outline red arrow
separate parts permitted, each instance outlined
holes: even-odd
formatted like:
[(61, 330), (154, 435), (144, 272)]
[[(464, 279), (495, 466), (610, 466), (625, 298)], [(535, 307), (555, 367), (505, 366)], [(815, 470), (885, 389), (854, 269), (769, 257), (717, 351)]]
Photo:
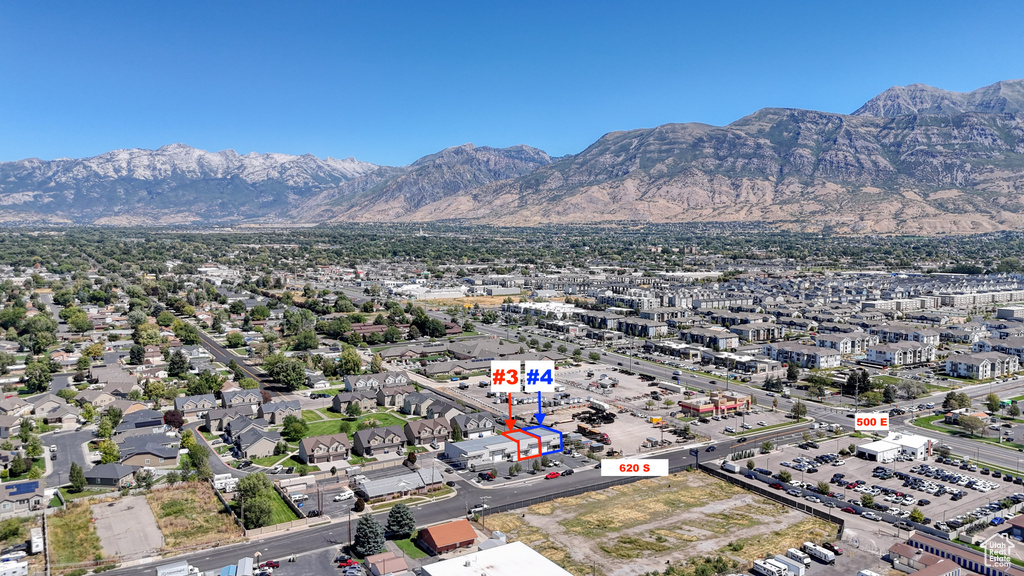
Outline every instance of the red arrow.
[(509, 410), (509, 418), (504, 421), (507, 427), (508, 431), (512, 431), (515, 427), (516, 422), (512, 415), (512, 394), (508, 392)]

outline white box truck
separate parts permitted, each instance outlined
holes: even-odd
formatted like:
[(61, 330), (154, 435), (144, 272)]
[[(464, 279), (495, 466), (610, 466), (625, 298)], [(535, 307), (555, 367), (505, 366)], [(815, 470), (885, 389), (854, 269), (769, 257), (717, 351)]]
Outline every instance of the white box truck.
[(187, 576), (191, 574), (199, 574), (199, 570), (195, 567), (190, 565), (187, 561), (183, 560), (159, 566), (156, 569), (156, 576)]
[(734, 462), (728, 461), (724, 461), (721, 466), (722, 469), (732, 473), (741, 473), (743, 467), (739, 465)]
[(28, 576), (28, 562), (24, 561), (8, 561), (0, 563), (0, 576)]
[(802, 562), (789, 558), (786, 556), (779, 554), (774, 557), (774, 561), (787, 567), (788, 571), (791, 576), (805, 576), (806, 568)]
[(802, 563), (808, 568), (811, 564), (811, 560), (809, 556), (805, 553), (795, 548), (789, 548), (787, 551), (787, 556), (792, 559), (796, 560)]
[(824, 563), (831, 564), (835, 562), (835, 555), (830, 551), (811, 542), (805, 542), (802, 547), (804, 552)]

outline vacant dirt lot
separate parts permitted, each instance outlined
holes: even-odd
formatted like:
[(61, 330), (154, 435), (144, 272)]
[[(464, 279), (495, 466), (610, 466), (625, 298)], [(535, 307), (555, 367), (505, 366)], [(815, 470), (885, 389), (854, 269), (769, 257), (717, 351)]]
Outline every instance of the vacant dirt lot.
[(146, 496), (149, 507), (164, 538), (166, 549), (218, 543), (222, 544), (230, 542), (241, 537), (241, 532), (230, 514), (226, 512), (208, 484), (200, 482), (192, 482), (156, 490)]
[(159, 550), (163, 544), (163, 538), (143, 496), (134, 496), (91, 505), (95, 529), (100, 538), (103, 550), (105, 556), (116, 556), (125, 559), (133, 559)]
[(596, 573), (611, 576), (633, 576), (671, 564), (680, 565), (695, 557), (723, 555), (742, 571), (755, 558), (782, 552), (809, 539), (820, 541), (834, 537), (834, 526), (811, 518), (701, 473), (684, 473), (661, 478), (643, 480), (632, 484), (534, 506), (523, 512), (496, 515), (487, 518), (487, 528), (501, 530), (514, 539), (523, 541), (578, 576)]

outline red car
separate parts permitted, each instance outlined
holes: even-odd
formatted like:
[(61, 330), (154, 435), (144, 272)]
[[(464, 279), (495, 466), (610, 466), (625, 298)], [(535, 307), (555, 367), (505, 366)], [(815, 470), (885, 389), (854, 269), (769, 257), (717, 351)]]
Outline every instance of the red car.
[(339, 562), (338, 567), (342, 568), (350, 566), (357, 566), (359, 563), (353, 559), (350, 558), (350, 559)]
[(855, 514), (857, 513), (856, 510), (851, 507), (848, 506), (841, 509), (842, 512), (850, 513)]
[(271, 560), (260, 564), (258, 568), (280, 568), (280, 562)]
[(837, 555), (843, 555), (843, 549), (836, 546), (830, 542), (826, 542), (821, 545), (826, 549), (831, 551)]
[(562, 475), (558, 472), (550, 472), (544, 477), (547, 479), (551, 479), (558, 478)]
[(771, 488), (780, 490), (784, 488), (783, 487), (780, 483), (773, 483), (769, 485)]

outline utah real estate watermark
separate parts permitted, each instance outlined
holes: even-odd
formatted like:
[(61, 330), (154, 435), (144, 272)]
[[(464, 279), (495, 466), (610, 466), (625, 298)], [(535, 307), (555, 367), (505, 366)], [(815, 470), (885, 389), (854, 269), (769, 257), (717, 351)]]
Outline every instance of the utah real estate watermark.
[(998, 533), (983, 541), (980, 545), (984, 553), (984, 566), (1000, 569), (1005, 569), (1010, 567), (1010, 554), (1015, 545), (1007, 533)]

